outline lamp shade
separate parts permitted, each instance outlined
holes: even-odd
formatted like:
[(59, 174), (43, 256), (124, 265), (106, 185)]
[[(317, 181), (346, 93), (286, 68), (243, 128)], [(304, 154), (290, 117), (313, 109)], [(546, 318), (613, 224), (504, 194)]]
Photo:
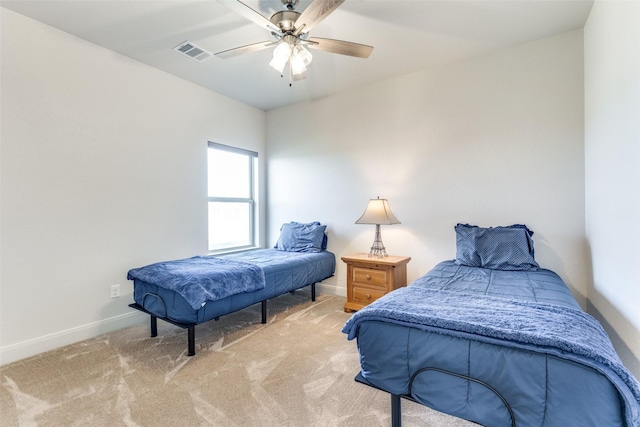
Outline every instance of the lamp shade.
[(387, 199), (382, 199), (378, 198), (369, 200), (367, 207), (362, 215), (355, 223), (358, 224), (368, 224), (383, 225), (400, 224), (400, 222), (391, 211)]

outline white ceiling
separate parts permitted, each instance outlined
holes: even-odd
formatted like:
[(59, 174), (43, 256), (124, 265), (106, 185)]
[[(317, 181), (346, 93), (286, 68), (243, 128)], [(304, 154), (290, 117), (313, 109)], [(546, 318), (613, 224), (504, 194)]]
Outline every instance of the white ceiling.
[[(213, 53), (248, 44), (272, 40), (268, 32), (215, 0), (0, 0), (0, 5), (69, 33), (250, 105), (265, 110), (319, 98), (348, 88), (450, 63), (528, 41), (583, 28), (592, 5), (593, 0), (348, 0), (310, 32), (311, 36), (337, 39), (375, 46), (368, 60), (313, 50), (313, 61), (308, 68), (308, 79), (295, 82), (290, 87), (288, 77), (281, 78), (279, 73), (268, 66), (272, 53), (272, 48), (225, 60), (213, 56), (200, 64), (172, 50), (177, 45), (187, 40)], [(243, 1), (268, 18), (275, 12), (284, 8), (280, 0)], [(311, 0), (301, 0), (296, 10), (302, 12)]]

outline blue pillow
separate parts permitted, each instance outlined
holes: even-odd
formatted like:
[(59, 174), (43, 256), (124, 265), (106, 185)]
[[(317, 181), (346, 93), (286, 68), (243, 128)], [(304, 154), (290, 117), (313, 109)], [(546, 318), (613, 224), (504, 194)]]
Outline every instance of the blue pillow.
[(466, 224), (457, 224), (455, 228), (456, 234), (456, 264), (498, 270), (534, 271), (539, 270), (539, 266), (534, 257), (534, 247), (532, 238), (533, 232), (524, 225), (518, 224), (502, 227), (483, 228)]
[(293, 252), (320, 252), (326, 249), (327, 237), (325, 234), (326, 226), (322, 225), (318, 222), (305, 223), (293, 222), (282, 224), (280, 237), (274, 247), (279, 250)]

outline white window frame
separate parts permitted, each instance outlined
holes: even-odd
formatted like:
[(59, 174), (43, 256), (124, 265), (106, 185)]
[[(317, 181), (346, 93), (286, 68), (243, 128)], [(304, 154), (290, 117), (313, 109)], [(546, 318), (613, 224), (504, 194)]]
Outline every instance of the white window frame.
[[(256, 248), (257, 237), (256, 232), (257, 228), (258, 214), (257, 192), (258, 184), (257, 180), (258, 178), (257, 170), (258, 164), (258, 153), (254, 151), (230, 146), (214, 142), (208, 141), (208, 145), (207, 150), (212, 149), (230, 152), (247, 156), (247, 160), (249, 163), (249, 198), (221, 197), (212, 197), (208, 196), (208, 202), (229, 203), (249, 203), (249, 222), (247, 225), (249, 229), (249, 244), (240, 246), (227, 247), (214, 249), (209, 249), (209, 253), (215, 253), (226, 252)], [(209, 230), (210, 226), (209, 221), (207, 227)], [(211, 244), (208, 240), (208, 248)], [(206, 173), (209, 174), (209, 168)]]

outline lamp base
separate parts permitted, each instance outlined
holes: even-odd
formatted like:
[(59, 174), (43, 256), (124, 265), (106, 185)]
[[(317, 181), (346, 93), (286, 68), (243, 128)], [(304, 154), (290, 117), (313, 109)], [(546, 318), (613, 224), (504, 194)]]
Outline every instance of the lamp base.
[(376, 224), (376, 229), (375, 238), (368, 255), (371, 258), (383, 258), (388, 256), (385, 248), (381, 238), (380, 225)]

